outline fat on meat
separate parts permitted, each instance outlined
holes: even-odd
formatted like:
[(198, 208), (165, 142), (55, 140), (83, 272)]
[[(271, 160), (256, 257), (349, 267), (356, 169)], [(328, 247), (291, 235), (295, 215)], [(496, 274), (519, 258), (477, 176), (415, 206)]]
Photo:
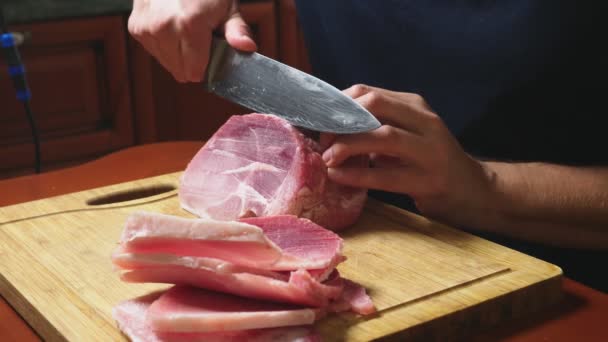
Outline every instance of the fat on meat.
[(114, 254), (114, 264), (118, 266), (121, 273), (121, 279), (126, 282), (143, 283), (162, 283), (188, 285), (241, 296), (251, 298), (319, 307), (327, 306), (330, 302), (340, 297), (344, 284), (336, 272), (329, 276), (340, 280), (331, 282), (321, 282), (304, 269), (288, 272), (267, 272), (237, 267), (229, 263), (215, 259), (195, 257), (179, 257), (168, 255), (154, 255), (122, 254)]
[(153, 330), (147, 317), (149, 307), (161, 296), (160, 292), (124, 301), (115, 306), (112, 312), (113, 317), (116, 321), (120, 330), (134, 342), (238, 342), (242, 341), (255, 342), (265, 342), (269, 341), (282, 342), (317, 342), (321, 341), (320, 336), (313, 332), (311, 328), (307, 326), (297, 327), (285, 327), (235, 331), (213, 332), (197, 332), (181, 333), (157, 331)]
[[(207, 219), (188, 219), (143, 211), (134, 213), (128, 218), (118, 247), (112, 257), (113, 262), (124, 281), (142, 283), (147, 282), (189, 285), (246, 297), (318, 307), (332, 305), (337, 312), (344, 308), (363, 314), (373, 312), (373, 304), (363, 288), (341, 278), (334, 268), (346, 258), (341, 254), (343, 241), (338, 235), (308, 220), (289, 215), (243, 219), (239, 222), (216, 221)], [(255, 262), (258, 255), (268, 256), (264, 262)], [(275, 259), (273, 264), (267, 262)]]
[(120, 253), (157, 254), (171, 254), (181, 256), (209, 257), (224, 260), (233, 264), (278, 271), (288, 271), (300, 269), (315, 270), (314, 275), (326, 275), (345, 259), (342, 253), (343, 240), (336, 234), (308, 220), (287, 215), (244, 219), (240, 222), (234, 221), (221, 221), (206, 219), (189, 219), (168, 215), (141, 211), (130, 215), (127, 219), (120, 241)]
[(267, 238), (263, 230), (258, 227), (246, 223), (231, 221), (221, 221), (205, 219), (189, 219), (176, 216), (144, 211), (137, 211), (128, 216), (120, 240), (120, 249), (126, 252), (149, 253), (165, 253), (169, 254), (219, 258), (237, 264), (258, 267), (268, 267), (276, 263), (282, 256), (280, 248)]
[(292, 215), (279, 215), (279, 216), (245, 218), (239, 221), (261, 228), (267, 238), (281, 249), (283, 256), (271, 269), (276, 270), (295, 270), (299, 268), (318, 271), (319, 275), (324, 271), (331, 272), (337, 265), (346, 259), (342, 254), (343, 240), (336, 234), (307, 219), (303, 219)]
[(352, 311), (358, 314), (367, 315), (376, 312), (373, 302), (362, 286), (339, 276), (335, 269), (325, 282), (321, 282), (304, 270), (286, 273), (255, 270), (232, 265), (217, 259), (165, 256), (135, 256), (127, 254), (123, 254), (116, 257), (115, 263), (122, 265), (121, 278), (125, 282), (144, 283), (160, 283), (189, 285), (244, 297), (323, 308), (328, 312)]
[(320, 155), (321, 150), (318, 143), (307, 137), (285, 120), (272, 115), (261, 114), (233, 115), (212, 137), (190, 162), (181, 178), (179, 189), (179, 198), (182, 208), (200, 217), (222, 220), (235, 220), (240, 218), (256, 216), (269, 216), (289, 214), (310, 219), (325, 228), (336, 230), (352, 225), (359, 216), (367, 197), (367, 190), (343, 186), (330, 181), (327, 176), (327, 169)]

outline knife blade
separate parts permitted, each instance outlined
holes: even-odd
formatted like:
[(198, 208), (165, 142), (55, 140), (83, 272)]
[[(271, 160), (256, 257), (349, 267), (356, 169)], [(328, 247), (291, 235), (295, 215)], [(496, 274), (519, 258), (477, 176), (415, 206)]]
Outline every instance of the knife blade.
[(225, 40), (214, 38), (212, 45), (210, 61), (207, 70), (204, 85), (207, 90), (236, 103), (260, 113), (272, 114), (285, 119), (293, 125), (317, 131), (344, 134), (364, 132), (380, 127), (380, 122), (362, 106), (333, 86), (315, 77), (260, 54), (241, 52), (229, 46)]

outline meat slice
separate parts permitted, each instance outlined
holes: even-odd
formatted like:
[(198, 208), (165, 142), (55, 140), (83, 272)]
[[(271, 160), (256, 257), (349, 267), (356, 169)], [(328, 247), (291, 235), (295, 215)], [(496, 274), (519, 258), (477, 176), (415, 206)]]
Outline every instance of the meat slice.
[(264, 301), (249, 299), (210, 291), (187, 286), (175, 286), (167, 291), (148, 308), (147, 318), (152, 329), (156, 331), (173, 332), (219, 332), (307, 325), (312, 324), (316, 318), (315, 310), (308, 308), (298, 307)]
[(130, 300), (125, 301), (117, 305), (113, 310), (113, 316), (117, 323), (120, 330), (134, 342), (235, 342), (239, 341), (262, 342), (270, 341), (283, 342), (319, 342), (321, 338), (308, 327), (298, 327), (276, 328), (237, 331), (181, 333), (154, 331), (146, 318), (149, 308), (154, 301), (158, 299), (161, 293), (154, 293), (149, 295)]
[(268, 239), (260, 228), (249, 224), (238, 222), (225, 222), (206, 219), (190, 219), (150, 212), (137, 212), (128, 216), (120, 241), (122, 249), (127, 252), (150, 253), (169, 253), (179, 255), (184, 255), (219, 258), (238, 264), (259, 267), (268, 267), (277, 262), (282, 255), (281, 249)]
[(246, 218), (239, 221), (261, 228), (265, 236), (281, 249), (282, 257), (272, 266), (272, 270), (293, 270), (301, 268), (310, 269), (326, 269), (333, 270), (338, 264), (346, 259), (341, 253), (343, 241), (339, 236), (307, 219), (302, 219), (292, 215), (282, 215), (278, 216)]
[(376, 309), (371, 298), (367, 294), (365, 288), (349, 280), (345, 279), (343, 281), (343, 291), (340, 297), (331, 303), (328, 309), (329, 312), (338, 312), (349, 311), (349, 310), (361, 315), (367, 315), (375, 313)]
[(338, 229), (351, 225), (359, 216), (367, 196), (367, 191), (338, 185), (328, 180), (326, 167), (321, 157), (319, 145), (305, 136), (286, 121), (275, 116), (262, 114), (251, 114), (231, 117), (192, 159), (182, 177), (179, 189), (179, 198), (182, 208), (200, 217), (222, 220), (232, 220), (254, 216), (269, 216), (289, 214), (307, 218), (328, 229)]
[(219, 273), (248, 273), (286, 281), (289, 279), (289, 272), (278, 272), (246, 266), (236, 265), (219, 259), (202, 257), (177, 256), (170, 254), (146, 254), (132, 253), (124, 250), (119, 247), (114, 253), (112, 257), (113, 264), (120, 270), (128, 270), (159, 267), (179, 266), (187, 267), (193, 269), (205, 269)]
[(149, 282), (188, 285), (241, 296), (251, 298), (319, 307), (327, 306), (330, 301), (337, 299), (342, 293), (343, 284), (336, 271), (334, 275), (329, 277), (340, 279), (329, 283), (322, 283), (313, 277), (305, 270), (283, 273), (254, 270), (240, 267), (215, 259), (195, 257), (179, 257), (168, 255), (154, 255), (119, 253), (114, 255), (114, 263), (122, 270), (121, 279), (128, 282), (143, 283)]
[(277, 271), (288, 271), (300, 269), (315, 270), (314, 275), (322, 280), (341, 262), (345, 259), (341, 254), (343, 240), (338, 235), (306, 219), (300, 219), (294, 216), (282, 216), (244, 219), (240, 222), (203, 219), (187, 219), (175, 216), (144, 212), (138, 212), (129, 216), (121, 237), (120, 253), (159, 254), (169, 254), (184, 256), (210, 257), (227, 261), (233, 264)]

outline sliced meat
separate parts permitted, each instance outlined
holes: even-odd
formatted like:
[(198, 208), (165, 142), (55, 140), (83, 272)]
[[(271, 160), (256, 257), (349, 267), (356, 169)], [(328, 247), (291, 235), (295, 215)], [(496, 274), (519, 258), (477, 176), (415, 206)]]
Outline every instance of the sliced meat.
[(252, 298), (319, 307), (327, 306), (330, 301), (339, 297), (342, 292), (343, 283), (339, 281), (327, 285), (320, 282), (303, 269), (285, 274), (276, 272), (261, 272), (236, 267), (229, 263), (207, 258), (193, 257), (179, 257), (168, 255), (143, 255), (124, 253), (114, 255), (115, 264), (122, 269), (121, 279), (128, 282), (145, 283), (145, 282), (189, 285), (212, 290)]
[(277, 262), (282, 255), (281, 250), (265, 236), (264, 232), (258, 227), (240, 222), (227, 222), (205, 219), (190, 219), (174, 216), (149, 212), (136, 212), (128, 217), (120, 241), (122, 250), (141, 253), (172, 253), (170, 254), (220, 258), (241, 265), (260, 267), (268, 267)]
[(358, 314), (367, 315), (375, 313), (376, 309), (371, 298), (367, 294), (365, 288), (349, 280), (345, 279), (343, 281), (343, 291), (340, 297), (329, 305), (328, 311), (333, 312), (353, 311)]
[(182, 177), (179, 189), (179, 200), (183, 208), (201, 217), (223, 220), (234, 220), (245, 217), (289, 214), (310, 219), (324, 227), (331, 229), (338, 229), (351, 225), (359, 216), (367, 196), (367, 191), (338, 185), (328, 180), (326, 167), (321, 157), (318, 144), (305, 136), (286, 121), (275, 116), (260, 114), (232, 116), (192, 159)]
[(117, 323), (120, 330), (134, 342), (234, 342), (241, 341), (264, 342), (268, 341), (285, 342), (319, 342), (321, 338), (308, 327), (299, 327), (277, 328), (237, 331), (215, 332), (179, 333), (169, 332), (160, 332), (154, 331), (146, 318), (148, 309), (153, 302), (159, 298), (160, 293), (155, 293), (149, 295), (126, 301), (119, 304), (113, 309), (113, 316)]
[(202, 257), (177, 256), (170, 254), (146, 254), (130, 253), (119, 247), (112, 256), (112, 260), (115, 266), (120, 270), (128, 270), (159, 267), (165, 267), (173, 265), (187, 267), (193, 269), (207, 269), (219, 273), (248, 273), (285, 281), (289, 280), (289, 272), (278, 272), (234, 264), (219, 259)]
[(244, 298), (187, 286), (175, 286), (167, 291), (148, 308), (147, 318), (152, 329), (156, 331), (173, 332), (218, 332), (309, 325), (315, 321), (316, 315), (315, 310), (308, 308), (298, 307), (258, 300)]
[(302, 219), (292, 215), (283, 215), (279, 216), (247, 218), (239, 220), (263, 229), (264, 235), (281, 249), (282, 257), (272, 266), (272, 270), (293, 270), (301, 268), (310, 269), (327, 269), (332, 270), (346, 258), (341, 254), (343, 241), (337, 234), (322, 227), (307, 219)]
[(242, 222), (201, 219), (188, 219), (175, 216), (144, 212), (139, 212), (129, 216), (121, 238), (120, 253), (128, 252), (142, 254), (171, 254), (179, 256), (187, 256), (210, 257), (227, 261), (233, 264), (277, 271), (287, 271), (301, 269), (315, 270), (314, 276), (322, 280), (341, 262), (345, 259), (341, 254), (343, 240), (336, 234), (306, 219), (300, 219), (294, 216), (281, 216), (243, 219)]

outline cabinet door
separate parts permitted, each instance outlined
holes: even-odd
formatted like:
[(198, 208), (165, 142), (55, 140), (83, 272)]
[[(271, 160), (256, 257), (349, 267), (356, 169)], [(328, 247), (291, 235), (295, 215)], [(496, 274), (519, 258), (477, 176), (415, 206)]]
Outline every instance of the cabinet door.
[[(208, 139), (231, 115), (245, 113), (250, 111), (203, 90), (201, 84), (181, 84), (176, 82), (138, 43), (131, 39), (130, 44), (133, 72), (134, 96), (136, 112), (136, 129), (139, 143), (144, 143), (162, 140), (201, 140)], [(277, 48), (276, 19), (274, 1), (260, 1), (258, 2), (242, 3), (240, 7), (242, 15), (251, 27), (259, 48), (259, 52), (273, 58), (278, 58)]]
[[(32, 110), (40, 132), (43, 170), (88, 159), (133, 144), (133, 132), (129, 76), (126, 57), (125, 20), (120, 17), (105, 17), (92, 19), (42, 23), (16, 26), (12, 30), (31, 33), (31, 39), (20, 48), (32, 94)], [(16, 100), (15, 93), (4, 62), (0, 63), (0, 177), (31, 172), (34, 162), (34, 152), (30, 131), (22, 104)]]

